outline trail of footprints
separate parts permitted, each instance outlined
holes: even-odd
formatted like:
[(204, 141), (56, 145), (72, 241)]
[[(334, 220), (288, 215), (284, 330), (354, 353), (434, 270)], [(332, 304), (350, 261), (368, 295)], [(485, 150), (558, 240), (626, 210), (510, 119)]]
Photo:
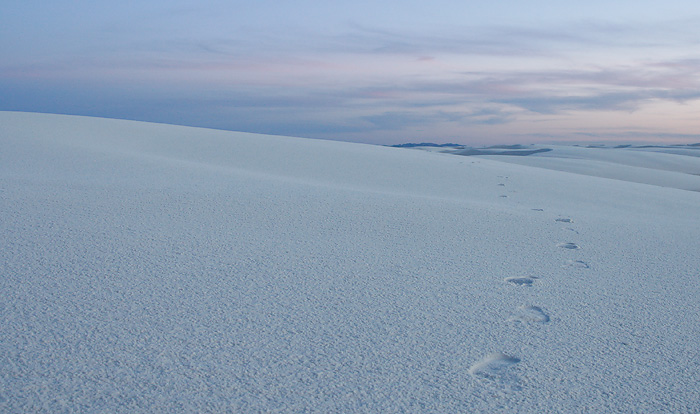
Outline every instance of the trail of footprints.
[[(500, 352), (496, 352), (488, 355), (470, 367), (469, 372), (471, 376), (480, 381), (487, 383), (497, 384), (504, 388), (517, 391), (521, 389), (518, 378), (513, 367), (520, 363), (521, 359), (515, 356), (505, 354)], [(519, 306), (507, 320), (507, 322), (521, 324), (546, 324), (550, 322), (550, 317), (544, 308), (530, 304)], [(519, 289), (534, 287), (539, 277), (535, 276), (525, 276), (523, 277), (506, 277), (503, 281)], [(587, 262), (580, 260), (569, 259), (561, 266), (565, 268), (584, 269), (591, 268)], [(574, 251), (582, 249), (578, 244), (571, 242), (563, 242), (555, 245), (561, 249)], [(573, 224), (574, 220), (570, 218), (556, 218), (555, 222), (560, 223)], [(539, 207), (531, 210), (540, 212), (545, 211)], [(574, 228), (565, 228), (575, 233), (580, 234)], [(497, 185), (502, 187), (506, 185), (501, 183)]]
[[(498, 176), (498, 178), (504, 181), (509, 179), (509, 177), (507, 176)], [(506, 184), (503, 182), (501, 182), (496, 185), (499, 187), (506, 187)], [(502, 194), (498, 196), (500, 197), (498, 198), (508, 198), (508, 195)]]

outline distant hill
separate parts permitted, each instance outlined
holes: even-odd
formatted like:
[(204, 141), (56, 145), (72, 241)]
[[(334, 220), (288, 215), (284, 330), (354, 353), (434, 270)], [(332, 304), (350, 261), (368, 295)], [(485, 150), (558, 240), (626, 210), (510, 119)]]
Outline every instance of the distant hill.
[(403, 148), (426, 147), (455, 147), (460, 148), (464, 147), (463, 145), (451, 143), (440, 144), (432, 143), (405, 143), (403, 144), (391, 145), (391, 147)]

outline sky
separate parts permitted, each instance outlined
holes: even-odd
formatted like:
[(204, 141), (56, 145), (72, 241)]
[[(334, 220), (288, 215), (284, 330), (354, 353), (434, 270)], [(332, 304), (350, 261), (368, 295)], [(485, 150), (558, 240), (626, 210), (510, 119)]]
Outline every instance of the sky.
[(700, 142), (700, 2), (690, 1), (502, 1), (364, 1), (259, 0), (255, 1), (138, 1), (68, 0), (57, 2), (30, 0), (3, 0), (0, 15), (0, 110), (58, 113), (128, 119), (262, 133), (380, 144), (427, 142), (478, 145), (564, 141), (640, 141), (678, 143)]

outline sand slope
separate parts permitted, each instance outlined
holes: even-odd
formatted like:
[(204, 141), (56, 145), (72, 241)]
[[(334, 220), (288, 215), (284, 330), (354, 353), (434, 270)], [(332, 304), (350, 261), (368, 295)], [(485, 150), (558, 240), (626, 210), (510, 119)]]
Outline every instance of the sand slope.
[(258, 135), (93, 118), (0, 112), (0, 411), (65, 411), (114, 412), (193, 411), (500, 412), (684, 412), (700, 410), (700, 300), (700, 192), (567, 173), (479, 158), (346, 143)]

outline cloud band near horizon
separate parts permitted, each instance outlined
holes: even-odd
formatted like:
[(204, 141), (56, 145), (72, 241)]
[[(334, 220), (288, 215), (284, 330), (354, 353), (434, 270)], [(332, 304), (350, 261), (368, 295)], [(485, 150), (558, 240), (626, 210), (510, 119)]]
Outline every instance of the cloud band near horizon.
[(211, 33), (177, 36), (165, 30), (143, 39), (114, 28), (94, 29), (100, 39), (41, 53), (8, 50), (13, 58), (0, 64), (0, 109), (112, 117), (255, 132), (387, 144), (415, 141), (453, 142), (482, 144), (533, 141), (544, 139), (578, 140), (582, 137), (697, 142), (700, 127), (700, 53), (698, 31), (700, 19), (687, 18), (673, 22), (673, 30), (667, 30), (670, 23), (626, 24), (583, 23), (545, 28), (484, 26), (465, 27), (460, 30), (387, 30), (352, 24), (331, 32), (321, 30), (223, 31), (216, 36)]

